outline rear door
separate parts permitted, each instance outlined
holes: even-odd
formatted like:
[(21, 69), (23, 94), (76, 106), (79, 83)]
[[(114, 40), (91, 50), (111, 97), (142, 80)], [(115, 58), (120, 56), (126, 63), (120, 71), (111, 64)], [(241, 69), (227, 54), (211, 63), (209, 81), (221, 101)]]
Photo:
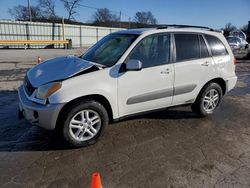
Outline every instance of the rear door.
[(200, 90), (207, 81), (211, 78), (213, 74), (213, 65), (214, 63), (212, 58), (210, 55), (205, 42), (203, 36), (197, 33), (174, 33), (175, 43), (175, 64), (174, 62), (175, 74), (174, 91), (173, 104), (176, 105), (186, 103), (193, 103)]

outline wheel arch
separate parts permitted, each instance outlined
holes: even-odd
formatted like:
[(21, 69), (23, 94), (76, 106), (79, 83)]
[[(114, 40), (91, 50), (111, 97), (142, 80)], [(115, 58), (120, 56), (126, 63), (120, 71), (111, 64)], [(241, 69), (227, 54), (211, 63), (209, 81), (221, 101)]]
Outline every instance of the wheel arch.
[(199, 95), (200, 93), (203, 89), (204, 87), (210, 83), (217, 83), (222, 89), (223, 95), (227, 94), (226, 93), (226, 82), (223, 78), (217, 77), (219, 78), (215, 78), (205, 83), (204, 85), (200, 90)]
[(113, 111), (110, 103), (107, 98), (102, 95), (96, 94), (92, 94), (94, 95), (88, 95), (76, 98), (66, 103), (60, 111), (57, 118), (56, 124), (56, 128), (60, 127), (60, 124), (64, 116), (69, 108), (70, 107), (75, 105), (81, 101), (86, 100), (93, 100), (98, 102), (104, 106), (104, 107), (107, 111), (109, 117), (109, 121), (113, 121)]

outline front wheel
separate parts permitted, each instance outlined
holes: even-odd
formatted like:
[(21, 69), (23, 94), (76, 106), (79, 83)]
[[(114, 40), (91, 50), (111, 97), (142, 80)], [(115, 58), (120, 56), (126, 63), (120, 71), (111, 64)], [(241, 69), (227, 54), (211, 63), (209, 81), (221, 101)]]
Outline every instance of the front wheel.
[(94, 144), (101, 135), (102, 135), (104, 128), (108, 123), (108, 115), (106, 109), (99, 103), (95, 101), (91, 100), (86, 100), (75, 106), (73, 106), (68, 110), (66, 114), (63, 122), (62, 133), (63, 138), (71, 145), (75, 147), (80, 147), (92, 144)]
[(195, 102), (196, 103), (193, 103), (191, 107), (193, 111), (203, 117), (212, 114), (220, 104), (221, 103), (222, 95), (222, 90), (219, 84), (215, 83), (209, 83), (202, 89)]

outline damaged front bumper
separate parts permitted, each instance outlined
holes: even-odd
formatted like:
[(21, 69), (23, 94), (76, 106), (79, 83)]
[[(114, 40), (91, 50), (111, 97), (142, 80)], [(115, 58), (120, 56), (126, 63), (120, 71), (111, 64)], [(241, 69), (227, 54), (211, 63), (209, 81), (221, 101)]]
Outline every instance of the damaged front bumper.
[(30, 101), (27, 97), (23, 86), (24, 85), (20, 86), (18, 90), (19, 102), (19, 114), (18, 112), (19, 118), (25, 117), (24, 118), (34, 125), (37, 125), (43, 128), (48, 130), (52, 130), (55, 129), (57, 119), (60, 111), (64, 105), (65, 104), (45, 104), (45, 105)]

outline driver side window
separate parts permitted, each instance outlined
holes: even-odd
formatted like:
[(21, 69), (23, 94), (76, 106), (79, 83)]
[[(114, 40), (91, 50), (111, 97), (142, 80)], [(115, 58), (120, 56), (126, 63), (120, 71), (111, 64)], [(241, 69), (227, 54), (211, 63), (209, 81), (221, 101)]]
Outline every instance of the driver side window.
[(156, 35), (151, 35), (143, 39), (140, 42), (135, 48), (132, 52), (129, 57), (129, 59), (133, 59), (140, 60), (142, 63), (142, 68), (145, 68), (154, 66), (163, 65), (169, 63), (170, 57), (170, 35), (168, 34), (154, 34)]

